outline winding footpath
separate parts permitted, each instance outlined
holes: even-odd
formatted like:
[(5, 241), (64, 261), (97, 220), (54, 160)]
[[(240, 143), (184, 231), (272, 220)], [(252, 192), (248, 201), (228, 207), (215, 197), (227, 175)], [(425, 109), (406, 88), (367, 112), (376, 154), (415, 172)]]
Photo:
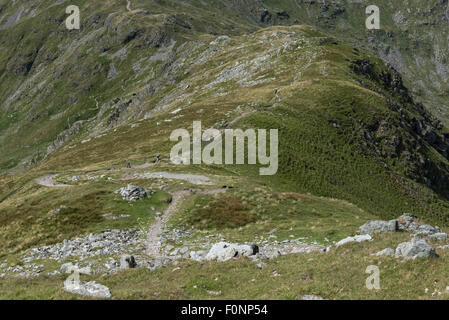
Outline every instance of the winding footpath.
[(195, 192), (191, 190), (184, 190), (173, 193), (171, 203), (165, 211), (162, 217), (158, 217), (156, 222), (152, 224), (147, 234), (146, 249), (146, 254), (151, 257), (156, 258), (161, 258), (160, 250), (162, 246), (161, 234), (170, 218), (173, 213), (177, 212), (180, 208), (182, 203), (189, 197), (195, 194), (200, 195), (212, 195), (220, 193), (225, 191), (225, 189), (209, 189), (211, 190), (206, 190)]
[(35, 179), (36, 183), (42, 186), (49, 187), (71, 187), (71, 185), (63, 184), (58, 183), (53, 180), (59, 175), (57, 174), (50, 174), (52, 175), (48, 175)]

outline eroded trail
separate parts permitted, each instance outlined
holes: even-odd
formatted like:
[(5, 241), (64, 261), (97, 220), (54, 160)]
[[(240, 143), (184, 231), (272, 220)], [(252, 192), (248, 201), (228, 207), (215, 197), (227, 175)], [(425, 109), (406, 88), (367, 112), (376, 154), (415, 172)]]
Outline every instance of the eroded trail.
[(162, 232), (170, 218), (173, 213), (180, 209), (181, 204), (189, 197), (195, 194), (199, 195), (200, 194), (214, 195), (225, 191), (225, 189), (210, 189), (212, 190), (207, 190), (195, 192), (191, 190), (184, 190), (173, 193), (171, 203), (165, 211), (161, 218), (157, 218), (156, 222), (152, 224), (147, 233), (146, 250), (147, 255), (154, 258), (161, 258), (160, 250), (162, 246), (161, 236)]
[(57, 174), (50, 174), (52, 175), (48, 175), (35, 179), (36, 183), (42, 186), (49, 187), (69, 187), (72, 185), (63, 184), (55, 182), (54, 179), (59, 175)]

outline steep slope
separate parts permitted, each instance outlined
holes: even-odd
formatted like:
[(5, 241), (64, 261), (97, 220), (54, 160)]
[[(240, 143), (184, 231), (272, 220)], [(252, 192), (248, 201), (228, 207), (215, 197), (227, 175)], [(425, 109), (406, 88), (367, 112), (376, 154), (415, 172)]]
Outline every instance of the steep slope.
[[(402, 232), (374, 236), (376, 241), (333, 249), (324, 253), (321, 249), (353, 234), (365, 221), (381, 217), (388, 220), (410, 211), (424, 221), (447, 226), (449, 214), (449, 172), (447, 130), (407, 88), (395, 67), (365, 50), (349, 45), (345, 39), (306, 25), (294, 25), (292, 2), (274, 2), (270, 5), (257, 1), (141, 1), (79, 2), (83, 21), (81, 30), (67, 31), (64, 26), (66, 1), (0, 2), (0, 41), (6, 50), (0, 52), (0, 97), (3, 111), (0, 120), (0, 167), (6, 174), (0, 176), (0, 278), (0, 297), (74, 297), (61, 289), (66, 276), (60, 273), (62, 264), (69, 261), (93, 268), (92, 278), (111, 287), (116, 298), (188, 298), (218, 296), (226, 298), (296, 298), (299, 293), (319, 294), (327, 298), (422, 298), (425, 287), (435, 286), (435, 278), (443, 285), (449, 255), (439, 246), (440, 260), (402, 262), (370, 255), (408, 240), (411, 234)], [(275, 176), (259, 176), (259, 165), (176, 165), (169, 161), (172, 130), (183, 128), (191, 132), (194, 121), (202, 121), (202, 128), (246, 128), (279, 129), (279, 168)], [(287, 255), (256, 266), (249, 260), (230, 261), (222, 265), (192, 261), (199, 253), (222, 239), (239, 243), (256, 243), (275, 254), (280, 250)], [(365, 290), (365, 266), (383, 263), (383, 281), (390, 290), (372, 291)], [(133, 202), (121, 197), (119, 189), (131, 184), (149, 190), (150, 197)], [(139, 270), (120, 271), (119, 262), (123, 253), (135, 255)], [(302, 15), (308, 18), (319, 3), (311, 1)], [(152, 271), (173, 261), (180, 266)], [(30, 286), (21, 278), (37, 277)], [(431, 264), (435, 271), (421, 275)], [(133, 168), (124, 168), (126, 159), (130, 160)], [(428, 240), (447, 245), (448, 240)], [(278, 102), (275, 89), (281, 90)]]
[[(127, 118), (138, 118), (158, 104), (169, 91), (179, 71), (171, 68), (169, 50), (149, 59), (161, 45), (178, 47), (185, 41), (192, 40), (201, 41), (202, 34), (235, 35), (254, 31), (265, 26), (279, 24), (305, 24), (314, 25), (353, 44), (370, 50), (390, 62), (394, 68), (403, 74), (405, 83), (416, 101), (421, 103), (447, 125), (447, 71), (445, 65), (447, 54), (447, 3), (443, 1), (377, 1), (381, 11), (381, 30), (366, 30), (364, 26), (366, 3), (358, 1), (304, 1), (300, 0), (266, 1), (255, 0), (243, 1), (132, 1), (129, 12), (126, 1), (109, 1), (101, 5), (85, 1), (78, 2), (81, 12), (81, 30), (68, 31), (65, 27), (67, 1), (2, 1), (0, 15), (0, 32), (3, 50), (0, 54), (0, 97), (3, 102), (0, 123), (1, 171), (19, 171), (38, 163), (72, 136), (83, 130), (82, 122), (96, 116), (105, 117), (106, 103), (118, 105), (118, 111), (110, 117), (112, 123), (129, 104), (143, 104), (153, 98), (152, 106), (146, 106)], [(139, 92), (136, 82), (146, 89)], [(119, 96), (123, 100), (114, 102)], [(132, 64), (133, 72), (128, 71)]]
[[(147, 60), (154, 60), (166, 55), (171, 57), (164, 64), (164, 79), (129, 82), (134, 90), (132, 94), (119, 95), (102, 105), (99, 115), (83, 122), (81, 134), (58, 149), (38, 168), (36, 172), (119, 167), (127, 157), (134, 162), (145, 162), (160, 153), (167, 159), (173, 143), (168, 140), (173, 129), (191, 128), (193, 120), (202, 120), (204, 129), (212, 126), (223, 129), (230, 121), (233, 127), (278, 128), (280, 133), (278, 174), (273, 178), (258, 177), (253, 166), (224, 166), (225, 175), (245, 175), (285, 189), (346, 199), (377, 215), (391, 217), (402, 211), (415, 211), (445, 222), (447, 215), (445, 207), (448, 187), (447, 144), (438, 121), (434, 120), (421, 106), (414, 103), (397, 72), (381, 60), (369, 56), (309, 27), (276, 27), (233, 38), (223, 36), (185, 42), (178, 46), (173, 42), (162, 45)], [(273, 91), (279, 87), (283, 95), (281, 102), (275, 105)], [(137, 77), (153, 76), (154, 68), (142, 72), (132, 71)], [(221, 170), (219, 167), (191, 166), (189, 170)], [(168, 81), (163, 89), (153, 90), (155, 81)], [(247, 115), (236, 122), (232, 121), (241, 114)]]

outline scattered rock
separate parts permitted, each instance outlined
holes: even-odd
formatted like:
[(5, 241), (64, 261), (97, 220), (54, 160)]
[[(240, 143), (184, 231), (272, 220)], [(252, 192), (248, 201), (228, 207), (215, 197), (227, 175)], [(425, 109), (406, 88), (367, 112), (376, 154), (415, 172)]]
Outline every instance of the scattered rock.
[(207, 293), (214, 296), (220, 296), (222, 292), (220, 291), (206, 290)]
[(68, 209), (68, 207), (64, 205), (61, 205), (60, 207), (51, 211), (50, 214), (55, 215), (53, 214), (58, 214), (63, 210)]
[(367, 235), (357, 235), (352, 237), (348, 237), (341, 240), (334, 245), (339, 246), (353, 242), (357, 242), (359, 243), (365, 241), (371, 241), (372, 239), (372, 237), (371, 236), (366, 234)]
[(125, 252), (129, 252), (129, 247), (141, 244), (140, 230), (132, 229), (130, 230), (104, 230), (103, 232), (96, 234), (90, 234), (84, 237), (71, 240), (65, 240), (54, 245), (45, 246), (31, 249), (23, 260), (25, 262), (41, 259), (50, 259), (57, 260), (62, 262), (70, 257), (77, 257), (83, 259), (94, 256), (107, 255), (122, 254)]
[(130, 215), (126, 214), (122, 214), (115, 216), (109, 213), (108, 213), (101, 215), (107, 220), (114, 220), (130, 217)]

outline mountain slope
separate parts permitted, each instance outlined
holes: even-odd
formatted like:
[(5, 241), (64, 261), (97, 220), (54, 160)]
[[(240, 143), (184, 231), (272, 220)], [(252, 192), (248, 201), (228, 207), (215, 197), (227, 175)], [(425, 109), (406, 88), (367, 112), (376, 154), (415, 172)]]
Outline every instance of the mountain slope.
[[(343, 35), (337, 37), (312, 26), (291, 24), (303, 21), (294, 19), (293, 3), (300, 5), (300, 1), (272, 3), (229, 1), (204, 2), (130, 1), (131, 12), (124, 1), (79, 1), (83, 22), (81, 30), (67, 31), (64, 26), (66, 1), (1, 2), (0, 41), (6, 50), (0, 52), (0, 94), (2, 113), (0, 120), (0, 167), (5, 173), (0, 179), (0, 257), (9, 266), (22, 265), (45, 244), (67, 248), (68, 240), (93, 242), (109, 229), (119, 229), (118, 243), (111, 252), (101, 254), (95, 262), (97, 274), (105, 274), (104, 265), (120, 257), (122, 230), (133, 229), (133, 251), (139, 263), (154, 267), (139, 242), (178, 192), (192, 195), (174, 211), (168, 222), (163, 250), (180, 242), (193, 250), (224, 238), (235, 242), (282, 241), (307, 238), (311, 245), (328, 245), (354, 233), (361, 224), (376, 217), (393, 218), (410, 211), (425, 221), (447, 226), (449, 214), (449, 173), (447, 129), (413, 94), (399, 72), (390, 64), (369, 52), (350, 45)], [(174, 129), (185, 128), (191, 133), (193, 122), (200, 120), (203, 128), (279, 129), (279, 168), (275, 176), (259, 176), (259, 165), (175, 165), (168, 160), (174, 143), (169, 140)], [(370, 260), (364, 254), (372, 251), (365, 247), (362, 251), (342, 249), (316, 261), (345, 260), (355, 257), (349, 271)], [(137, 185), (156, 192), (148, 199), (131, 203), (119, 197), (116, 191), (128, 184)], [(54, 259), (36, 258), (51, 275), (65, 260), (75, 258), (64, 253)], [(387, 235), (378, 245), (395, 245), (407, 235)], [(341, 294), (319, 284), (315, 289), (339, 297), (349, 297), (350, 293)], [(284, 271), (303, 258), (285, 258)], [(17, 281), (8, 279), (5, 291), (14, 292)], [(310, 1), (308, 18), (319, 3)], [(198, 273), (196, 264), (190, 269), (194, 282)], [(292, 292), (282, 291), (276, 297), (292, 297)], [(116, 283), (121, 276), (109, 275), (108, 281)], [(183, 292), (180, 297), (199, 296), (194, 292)], [(154, 278), (139, 270), (136, 277)], [(275, 89), (280, 90), (280, 102), (275, 102)], [(133, 168), (124, 168), (126, 158), (131, 161)], [(331, 1), (324, 13), (338, 5)], [(339, 274), (351, 277), (343, 266)], [(162, 155), (162, 162), (154, 162), (157, 154)], [(444, 268), (445, 255), (437, 267)], [(404, 296), (420, 296), (419, 291)], [(123, 297), (136, 296), (123, 291)]]

